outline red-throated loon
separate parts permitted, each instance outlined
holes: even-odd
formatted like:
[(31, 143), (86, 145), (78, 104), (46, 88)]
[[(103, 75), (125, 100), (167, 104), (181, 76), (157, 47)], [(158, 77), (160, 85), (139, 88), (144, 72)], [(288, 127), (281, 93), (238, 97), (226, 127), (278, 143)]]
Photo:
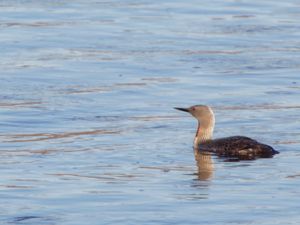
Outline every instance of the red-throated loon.
[(194, 141), (194, 148), (200, 151), (212, 152), (219, 156), (232, 158), (242, 160), (250, 160), (258, 158), (270, 158), (275, 154), (279, 153), (270, 146), (260, 143), (250, 138), (243, 136), (235, 136), (217, 139), (212, 139), (215, 120), (214, 114), (212, 110), (209, 106), (203, 105), (196, 105), (188, 108), (175, 108), (175, 109), (187, 112), (194, 116), (198, 121), (198, 127)]

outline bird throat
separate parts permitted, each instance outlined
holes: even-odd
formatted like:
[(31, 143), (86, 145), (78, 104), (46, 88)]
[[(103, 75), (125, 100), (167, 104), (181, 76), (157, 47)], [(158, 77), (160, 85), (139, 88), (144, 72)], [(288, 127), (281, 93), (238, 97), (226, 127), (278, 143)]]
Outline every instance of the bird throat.
[(212, 139), (213, 131), (214, 126), (213, 125), (209, 126), (202, 126), (201, 127), (200, 122), (198, 122), (198, 126), (196, 134), (194, 140), (194, 148), (198, 148), (199, 144), (200, 144), (207, 141)]

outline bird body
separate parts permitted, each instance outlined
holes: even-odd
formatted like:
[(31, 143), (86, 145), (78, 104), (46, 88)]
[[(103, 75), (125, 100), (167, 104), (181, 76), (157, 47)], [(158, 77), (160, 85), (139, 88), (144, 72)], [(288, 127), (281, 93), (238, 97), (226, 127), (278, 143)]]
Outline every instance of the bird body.
[(211, 152), (221, 157), (227, 157), (240, 160), (252, 160), (258, 158), (271, 158), (274, 154), (278, 154), (279, 152), (275, 150), (270, 146), (259, 142), (255, 140), (248, 137), (242, 136), (235, 136), (223, 138), (216, 139), (212, 139), (215, 120), (214, 114), (212, 110), (209, 106), (201, 105), (197, 105), (187, 108), (174, 108), (182, 111), (188, 112), (195, 117), (198, 121), (198, 128), (195, 136), (194, 143), (194, 148), (199, 151), (207, 152)]
[(199, 144), (198, 149), (201, 151), (206, 151), (214, 153), (219, 156), (223, 157), (227, 157), (234, 158), (242, 160), (250, 160), (255, 159), (260, 157), (263, 158), (269, 158), (278, 153), (278, 152), (274, 150), (271, 146), (261, 143), (255, 140), (248, 137), (242, 136), (233, 136), (231, 137), (222, 138), (211, 140), (209, 140)]

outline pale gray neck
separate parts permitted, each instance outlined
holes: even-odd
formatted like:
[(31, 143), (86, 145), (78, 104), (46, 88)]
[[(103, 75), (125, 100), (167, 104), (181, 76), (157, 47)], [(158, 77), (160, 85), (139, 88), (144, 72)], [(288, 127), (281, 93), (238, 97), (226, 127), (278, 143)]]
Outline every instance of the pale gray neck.
[(194, 141), (194, 148), (198, 148), (198, 145), (204, 142), (212, 139), (213, 135), (214, 126), (215, 122), (214, 116), (213, 114), (207, 118), (206, 119), (202, 121), (198, 121), (198, 127)]

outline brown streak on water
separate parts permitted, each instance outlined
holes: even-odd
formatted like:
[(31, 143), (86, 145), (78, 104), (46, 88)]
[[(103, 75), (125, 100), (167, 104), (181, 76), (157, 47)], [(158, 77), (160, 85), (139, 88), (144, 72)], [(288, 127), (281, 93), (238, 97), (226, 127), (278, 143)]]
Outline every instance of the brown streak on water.
[(285, 177), (287, 178), (296, 178), (300, 177), (300, 174), (294, 174), (296, 175), (291, 175)]
[(174, 78), (168, 77), (150, 77), (148, 78), (143, 78), (140, 80), (147, 81), (162, 82), (170, 83), (171, 82), (175, 82), (179, 80)]
[(29, 186), (15, 185), (0, 185), (0, 187), (8, 188), (13, 189), (30, 189), (35, 188), (33, 186)]
[(181, 116), (174, 116), (176, 115), (172, 116), (171, 115), (169, 116), (136, 116), (130, 117), (128, 118), (133, 120), (140, 121), (156, 121), (167, 120), (171, 120), (183, 117)]
[(249, 105), (231, 106), (219, 106), (213, 107), (219, 110), (270, 110), (287, 109), (296, 109), (300, 108), (300, 105), (279, 105), (267, 104), (264, 104), (260, 105)]
[(112, 90), (111, 88), (107, 87), (91, 87), (87, 88), (78, 88), (74, 90), (66, 91), (66, 94), (78, 94), (95, 93), (102, 93), (107, 92)]
[(256, 17), (253, 15), (235, 15), (231, 17), (234, 18), (244, 18), (242, 19), (246, 18), (244, 19)]
[(226, 50), (221, 51), (220, 49), (219, 51), (213, 50), (215, 51), (209, 50), (201, 50), (195, 51), (189, 50), (184, 53), (191, 55), (198, 54), (223, 54), (228, 55), (226, 54), (230, 55), (241, 54), (242, 52), (243, 51), (229, 50), (224, 51)]
[(300, 141), (296, 140), (288, 140), (284, 141), (279, 141), (273, 142), (276, 144), (299, 144), (300, 142)]
[(116, 83), (115, 86), (131, 86), (129, 87), (134, 86), (145, 86), (148, 84), (140, 82), (135, 82), (137, 83)]
[(102, 176), (91, 175), (87, 175), (68, 173), (56, 173), (52, 174), (47, 174), (50, 175), (64, 177), (75, 177), (82, 178), (95, 179), (105, 181), (127, 181), (132, 180), (139, 177), (143, 177), (145, 175), (139, 175), (125, 174), (121, 174), (107, 173), (102, 175)]
[(167, 166), (141, 166), (138, 168), (144, 169), (155, 170), (159, 170), (164, 172), (175, 171), (191, 171), (191, 167), (187, 166), (178, 166), (171, 165)]
[[(119, 134), (120, 132), (121, 131), (101, 130), (91, 130), (89, 131), (73, 132), (57, 133), (59, 134), (51, 133), (39, 133), (23, 134), (19, 134), (9, 135), (7, 136), (13, 140), (4, 141), (7, 142), (26, 142), (41, 141), (53, 139), (57, 139), (74, 137), (86, 135), (106, 134)], [(33, 138), (31, 139), (22, 139), (24, 138)], [(34, 137), (38, 137), (39, 138), (34, 138)]]
[(0, 107), (15, 108), (20, 107), (33, 106), (40, 105), (43, 103), (40, 101), (30, 101), (28, 102), (0, 102)]
[(116, 88), (131, 87), (137, 86), (138, 87), (147, 85), (147, 83), (141, 82), (135, 82), (131, 83), (117, 83), (113, 85), (109, 86), (91, 87), (72, 86), (68, 87), (69, 88), (73, 90), (63, 90), (62, 93), (71, 94), (80, 94), (99, 93), (103, 93), (112, 91), (116, 89)]
[[(2, 157), (6, 156), (27, 156), (31, 154), (35, 155), (45, 155), (59, 153), (69, 153), (78, 152), (97, 151), (112, 151), (116, 149), (117, 147), (118, 146), (108, 147), (103, 147), (103, 146), (100, 148), (73, 148), (67, 149), (69, 148), (65, 148), (59, 149), (61, 148), (53, 149), (44, 149), (32, 150), (28, 149), (20, 150), (2, 150), (1, 149), (0, 154)], [(20, 163), (17, 161), (13, 162), (15, 163)], [(9, 162), (10, 165), (12, 162)]]
[(44, 27), (57, 26), (61, 26), (65, 24), (66, 23), (47, 22), (43, 22), (39, 21), (37, 22), (31, 22), (33, 23), (28, 22), (24, 23), (26, 22), (12, 22), (0, 23), (0, 26), (5, 27), (3, 26), (8, 27)]

